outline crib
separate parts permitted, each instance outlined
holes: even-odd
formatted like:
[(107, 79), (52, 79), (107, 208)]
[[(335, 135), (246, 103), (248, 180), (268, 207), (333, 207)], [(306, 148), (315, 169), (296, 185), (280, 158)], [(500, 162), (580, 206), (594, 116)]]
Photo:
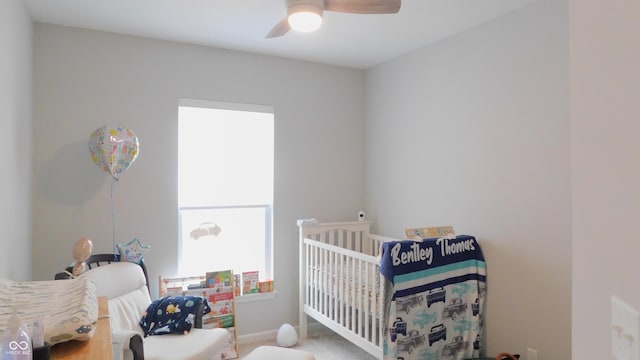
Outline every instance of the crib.
[(382, 242), (397, 240), (370, 233), (371, 222), (367, 221), (328, 223), (298, 220), (300, 243), (299, 252), (300, 280), (299, 308), (300, 340), (307, 336), (307, 315), (372, 355), (379, 359), (383, 357), (384, 322), (381, 318), (382, 314), (383, 294), (382, 280), (379, 270), (379, 253)]

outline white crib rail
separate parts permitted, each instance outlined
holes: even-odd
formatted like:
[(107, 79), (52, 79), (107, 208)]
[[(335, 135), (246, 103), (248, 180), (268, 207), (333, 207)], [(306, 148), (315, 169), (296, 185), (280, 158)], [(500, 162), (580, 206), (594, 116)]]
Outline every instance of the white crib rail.
[(371, 255), (378, 257), (380, 254), (382, 243), (391, 241), (395, 241), (399, 240), (394, 238), (373, 234), (369, 234), (370, 239), (371, 241), (372, 251)]
[(382, 358), (383, 322), (379, 319), (382, 312), (382, 281), (380, 277), (377, 254), (381, 242), (393, 239), (375, 235), (371, 236), (369, 222), (306, 224), (300, 226), (300, 339), (306, 338), (307, 314), (327, 327), (378, 358)]

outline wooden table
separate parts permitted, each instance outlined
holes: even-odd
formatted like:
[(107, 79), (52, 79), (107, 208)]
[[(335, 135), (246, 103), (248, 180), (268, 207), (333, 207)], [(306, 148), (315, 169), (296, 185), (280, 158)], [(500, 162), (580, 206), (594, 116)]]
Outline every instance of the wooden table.
[(98, 320), (96, 330), (92, 338), (88, 341), (77, 341), (73, 340), (57, 344), (52, 346), (50, 359), (79, 360), (102, 360), (100, 359), (111, 360), (114, 358), (112, 346), (112, 340), (109, 316), (108, 300), (105, 296), (98, 299), (99, 311)]

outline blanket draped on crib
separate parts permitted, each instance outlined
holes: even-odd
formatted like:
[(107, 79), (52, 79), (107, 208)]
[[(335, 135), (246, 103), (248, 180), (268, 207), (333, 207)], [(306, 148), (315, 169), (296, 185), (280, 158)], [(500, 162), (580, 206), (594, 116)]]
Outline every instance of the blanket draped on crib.
[(382, 245), (382, 253), (380, 263), (380, 271), (384, 278), (385, 299), (383, 304), (385, 324), (385, 335), (383, 341), (384, 360), (437, 359), (459, 360), (469, 358), (483, 354), (483, 325), (485, 306), (486, 284), (486, 264), (480, 247), (474, 236), (460, 235), (454, 238), (425, 239), (421, 242), (409, 240), (387, 242)]

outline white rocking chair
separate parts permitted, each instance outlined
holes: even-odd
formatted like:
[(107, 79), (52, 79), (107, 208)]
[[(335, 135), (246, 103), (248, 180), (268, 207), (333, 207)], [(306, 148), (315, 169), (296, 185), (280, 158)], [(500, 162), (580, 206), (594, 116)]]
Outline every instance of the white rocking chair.
[(217, 359), (224, 347), (228, 343), (230, 335), (225, 329), (205, 329), (197, 328), (201, 324), (201, 320), (196, 317), (195, 326), (186, 334), (176, 334), (156, 335), (144, 337), (144, 333), (139, 323), (144, 313), (152, 302), (150, 297), (145, 274), (141, 266), (130, 262), (116, 262), (95, 267), (85, 272), (80, 276), (91, 278), (95, 283), (97, 296), (106, 296), (109, 300), (109, 314), (111, 326), (115, 359), (138, 360), (206, 360)]

